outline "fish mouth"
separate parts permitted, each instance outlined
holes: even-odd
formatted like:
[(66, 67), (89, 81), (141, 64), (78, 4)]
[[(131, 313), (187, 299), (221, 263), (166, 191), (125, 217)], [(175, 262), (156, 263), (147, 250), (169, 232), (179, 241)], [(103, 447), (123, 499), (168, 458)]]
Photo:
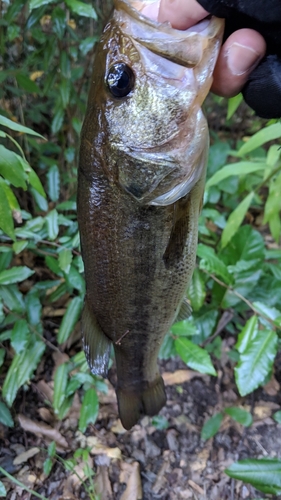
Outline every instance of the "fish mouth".
[(217, 39), (217, 43), (220, 44), (223, 32), (224, 21), (214, 16), (209, 16), (186, 30), (178, 30), (172, 27), (170, 23), (161, 23), (157, 21), (157, 5), (153, 20), (146, 15), (153, 3), (157, 4), (161, 2), (156, 2), (132, 0), (115, 0), (116, 18), (125, 33), (134, 39), (134, 40), (158, 55), (183, 66), (193, 68), (199, 64), (208, 45), (210, 40)]

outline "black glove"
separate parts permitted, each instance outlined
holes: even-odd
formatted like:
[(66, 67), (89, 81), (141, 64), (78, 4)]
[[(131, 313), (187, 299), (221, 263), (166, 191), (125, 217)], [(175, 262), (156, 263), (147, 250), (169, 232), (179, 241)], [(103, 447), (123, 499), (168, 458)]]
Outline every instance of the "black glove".
[(197, 0), (203, 8), (212, 14), (226, 19), (225, 39), (232, 33), (237, 30), (243, 28), (250, 28), (256, 30), (264, 37), (267, 44), (267, 50), (266, 55), (250, 75), (248, 80), (242, 91), (245, 99), (249, 106), (253, 108), (258, 115), (265, 118), (281, 118), (281, 0)]

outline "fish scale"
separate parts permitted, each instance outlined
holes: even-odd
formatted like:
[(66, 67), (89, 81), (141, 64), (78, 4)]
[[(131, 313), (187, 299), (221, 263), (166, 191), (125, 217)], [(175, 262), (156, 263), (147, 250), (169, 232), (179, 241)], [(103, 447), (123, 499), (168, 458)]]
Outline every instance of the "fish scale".
[(213, 69), (220, 44), (223, 27), (222, 20), (211, 18), (199, 29), (180, 32), (142, 16), (141, 11), (146, 2), (116, 1), (113, 16), (106, 27), (98, 45), (87, 109), (81, 135), (77, 202), (82, 254), (85, 268), (86, 294), (82, 322), (84, 349), (92, 373), (106, 377), (111, 348), (113, 344), (116, 359), (117, 381), (116, 391), (120, 418), (125, 428), (130, 429), (143, 414), (154, 415), (162, 408), (166, 400), (164, 384), (157, 365), (158, 354), (165, 335), (177, 317), (186, 317), (189, 311), (185, 296), (195, 264), (198, 228), (198, 218), (203, 198), (208, 141), (207, 124), (200, 107), (211, 85)]

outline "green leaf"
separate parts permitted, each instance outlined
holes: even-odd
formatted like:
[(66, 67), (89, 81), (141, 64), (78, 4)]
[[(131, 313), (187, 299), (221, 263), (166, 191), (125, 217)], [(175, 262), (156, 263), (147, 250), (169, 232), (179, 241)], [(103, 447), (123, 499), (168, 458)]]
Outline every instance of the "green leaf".
[(229, 120), (234, 114), (240, 105), (243, 101), (243, 97), (242, 93), (239, 93), (239, 94), (232, 98), (228, 99), (228, 107), (227, 118), (225, 119)]
[(51, 458), (47, 458), (44, 462), (43, 467), (43, 471), (46, 477), (48, 477), (52, 469), (53, 463), (52, 459)]
[(260, 130), (255, 134), (242, 146), (238, 152), (238, 154), (240, 157), (244, 156), (254, 150), (258, 148), (269, 141), (277, 139), (281, 137), (281, 123), (279, 122), (266, 127), (265, 127)]
[(254, 315), (247, 321), (243, 329), (238, 336), (238, 341), (235, 346), (238, 351), (239, 351), (241, 355), (249, 347), (256, 336), (258, 332), (258, 321), (257, 316)]
[(46, 198), (46, 194), (42, 184), (38, 176), (34, 170), (29, 166), (28, 173), (28, 180), (29, 184), (33, 187), (35, 191), (39, 193), (43, 198)]
[(273, 363), (277, 352), (278, 338), (277, 334), (275, 332), (268, 330), (259, 330), (252, 341), (241, 354), (240, 359), (235, 369), (235, 376), (236, 382), (240, 395), (243, 396), (253, 391), (262, 384), (263, 384), (266, 378), (272, 370)]
[(30, 337), (30, 333), (28, 325), (26, 320), (24, 319), (20, 319), (15, 322), (15, 323), (12, 330), (11, 339), (11, 344), (16, 354), (18, 354), (23, 351), (27, 347)]
[(32, 325), (37, 326), (37, 330), (40, 330), (41, 325), (41, 321), (42, 305), (39, 296), (39, 292), (33, 288), (31, 288), (31, 289), (26, 296), (25, 300), (26, 306), (26, 311), (29, 324)]
[(40, 94), (40, 89), (35, 82), (31, 80), (28, 76), (23, 74), (24, 73), (17, 73), (15, 74), (17, 82), (19, 86), (20, 87), (27, 92), (32, 93)]
[(3, 364), (5, 359), (6, 351), (4, 348), (0, 348), (0, 368)]
[(76, 0), (65, 0), (66, 5), (70, 8), (70, 10), (76, 14), (97, 20), (97, 16), (96, 12), (93, 7), (80, 1)]
[(58, 217), (58, 213), (56, 209), (54, 209), (49, 212), (45, 218), (48, 234), (50, 240), (55, 240), (58, 235), (59, 231)]
[[(0, 115), (0, 125), (7, 127), (12, 130), (23, 133), (25, 133), (39, 137), (45, 139), (44, 137), (31, 129), (27, 127), (21, 125), (9, 119), (2, 115)], [(40, 0), (39, 0), (40, 2), (42, 1)]]
[(55, 413), (58, 413), (65, 399), (66, 394), (66, 390), (68, 379), (69, 367), (67, 363), (63, 363), (62, 365), (58, 366), (55, 373), (54, 380), (54, 389), (53, 402), (53, 406)]
[(55, 0), (30, 0), (29, 4), (30, 10), (32, 10), (39, 7), (52, 3), (55, 3)]
[(245, 225), (239, 228), (239, 229), (230, 242), (219, 254), (219, 258), (222, 257), (224, 262), (229, 265), (235, 265), (239, 261), (251, 261), (257, 259), (264, 261), (265, 247), (264, 241), (262, 236), (259, 232), (255, 230), (249, 225)]
[(266, 458), (260, 459), (250, 459), (242, 460), (236, 463), (232, 464), (229, 468), (225, 470), (225, 473), (232, 478), (243, 481), (252, 485), (257, 489), (265, 493), (276, 495), (281, 495), (281, 460)]
[(62, 271), (63, 271), (67, 273), (69, 272), (73, 256), (72, 251), (69, 249), (63, 249), (59, 254), (59, 265)]
[(87, 390), (83, 399), (81, 410), (80, 412), (79, 427), (80, 432), (84, 433), (87, 427), (90, 423), (94, 424), (97, 418), (99, 409), (99, 403), (97, 394), (95, 389), (91, 388)]
[(45, 349), (45, 344), (41, 341), (34, 341), (29, 348), (18, 354), (14, 357), (7, 374), (3, 386), (3, 397), (10, 407), (13, 403), (17, 394), (18, 389), (26, 383), (30, 379), (40, 360)]
[(71, 85), (71, 83), (69, 79), (67, 78), (62, 78), (59, 88), (60, 93), (61, 97), (62, 105), (64, 109), (68, 106), (70, 97)]
[(71, 264), (69, 272), (65, 275), (66, 281), (69, 286), (74, 288), (80, 292), (80, 294), (83, 294), (85, 290), (85, 283), (84, 279), (79, 272), (76, 267), (72, 264)]
[(65, 313), (60, 326), (58, 334), (58, 343), (61, 344), (67, 341), (71, 334), (78, 320), (82, 310), (83, 303), (83, 299), (80, 297), (75, 297), (70, 301)]
[(209, 354), (203, 349), (184, 337), (176, 338), (175, 344), (176, 350), (178, 354), (185, 363), (189, 366), (195, 370), (199, 371), (200, 373), (204, 373), (212, 375), (216, 375), (216, 372), (211, 361)]
[(200, 269), (206, 270), (209, 274), (214, 274), (223, 278), (226, 284), (232, 284), (232, 277), (223, 261), (217, 256), (212, 248), (207, 246), (203, 244), (199, 244), (197, 250), (197, 255), (202, 259), (200, 262)]
[(229, 407), (224, 410), (229, 416), (242, 425), (246, 427), (250, 426), (251, 425), (253, 421), (251, 413), (241, 408), (237, 407)]
[(7, 492), (5, 487), (2, 481), (0, 481), (0, 497), (8, 498), (7, 497)]
[(237, 207), (231, 214), (228, 219), (227, 223), (224, 229), (221, 238), (222, 249), (226, 246), (235, 234), (242, 223), (250, 205), (255, 194), (254, 192), (250, 192), (247, 196)]
[(47, 174), (48, 186), (48, 194), (50, 199), (54, 202), (58, 201), (60, 193), (60, 177), (59, 170), (57, 166), (58, 165), (52, 165)]
[(206, 185), (206, 189), (208, 189), (212, 186), (217, 186), (218, 183), (232, 176), (240, 176), (249, 175), (249, 174), (257, 171), (264, 170), (266, 166), (265, 162), (261, 163), (257, 162), (251, 162), (243, 161), (235, 163), (229, 164), (218, 171), (207, 181)]
[(14, 225), (11, 211), (9, 203), (6, 194), (5, 183), (0, 177), (0, 229), (2, 229), (4, 233), (5, 233), (13, 240), (15, 240)]
[(84, 56), (93, 48), (95, 44), (98, 40), (98, 37), (96, 36), (92, 36), (94, 37), (88, 37), (82, 40), (80, 43), (79, 47), (81, 51), (82, 55), (84, 55)]
[(169, 427), (169, 423), (166, 417), (161, 415), (157, 415), (152, 418), (152, 425), (157, 428), (156, 429), (161, 431), (165, 430)]
[(1, 272), (0, 275), (0, 285), (8, 285), (13, 283), (17, 283), (25, 280), (31, 276), (34, 272), (34, 271), (25, 266), (17, 266)]
[(4, 425), (8, 427), (13, 427), (14, 425), (14, 423), (10, 411), (4, 403), (0, 401), (0, 422)]
[(49, 444), (48, 449), (48, 456), (52, 458), (55, 456), (56, 450), (56, 443), (57, 442), (53, 441)]
[(26, 240), (22, 240), (14, 242), (12, 246), (13, 250), (16, 255), (20, 254), (28, 245), (28, 241)]
[(171, 327), (171, 331), (174, 335), (179, 336), (193, 336), (198, 334), (198, 332), (193, 320), (188, 319), (176, 323)]
[(1, 145), (0, 146), (0, 174), (13, 185), (16, 187), (20, 187), (25, 190), (27, 187), (26, 182), (27, 176), (22, 166), (22, 160), (19, 155)]
[(221, 424), (223, 419), (223, 414), (221, 413), (217, 413), (206, 421), (202, 429), (201, 434), (201, 438), (204, 440), (210, 439), (212, 437), (216, 435), (219, 430)]
[(205, 284), (199, 269), (197, 268), (196, 268), (193, 273), (192, 279), (188, 291), (188, 296), (190, 300), (192, 308), (195, 312), (199, 310), (202, 306), (204, 303), (206, 295), (206, 289)]
[[(270, 184), (269, 195), (266, 202), (265, 207), (264, 219), (263, 224), (269, 222), (270, 227), (272, 235), (277, 242), (279, 242), (281, 225), (280, 221), (281, 199), (280, 195), (281, 189), (281, 172), (277, 177), (271, 180)], [(275, 223), (274, 225), (273, 220)]]
[(281, 424), (281, 411), (277, 411), (273, 416), (274, 420), (278, 423)]
[(63, 124), (64, 116), (64, 109), (60, 107), (55, 113), (55, 114), (52, 121), (51, 128), (52, 132), (54, 135), (58, 133), (61, 129)]

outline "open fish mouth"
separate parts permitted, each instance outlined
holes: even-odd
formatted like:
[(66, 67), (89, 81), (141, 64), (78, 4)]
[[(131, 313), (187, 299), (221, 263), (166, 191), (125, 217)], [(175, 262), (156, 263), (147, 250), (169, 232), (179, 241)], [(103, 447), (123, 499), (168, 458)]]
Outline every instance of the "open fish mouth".
[[(117, 11), (117, 19), (120, 23), (124, 31), (138, 42), (149, 49), (165, 58), (187, 67), (193, 68), (200, 63), (208, 46), (209, 39), (217, 38), (217, 44), (220, 45), (223, 21), (213, 16), (209, 16), (187, 30), (178, 30), (171, 27), (170, 23), (159, 23), (157, 20), (160, 1), (156, 2), (127, 0), (115, 0), (115, 7)], [(146, 15), (152, 12), (153, 20)]]

